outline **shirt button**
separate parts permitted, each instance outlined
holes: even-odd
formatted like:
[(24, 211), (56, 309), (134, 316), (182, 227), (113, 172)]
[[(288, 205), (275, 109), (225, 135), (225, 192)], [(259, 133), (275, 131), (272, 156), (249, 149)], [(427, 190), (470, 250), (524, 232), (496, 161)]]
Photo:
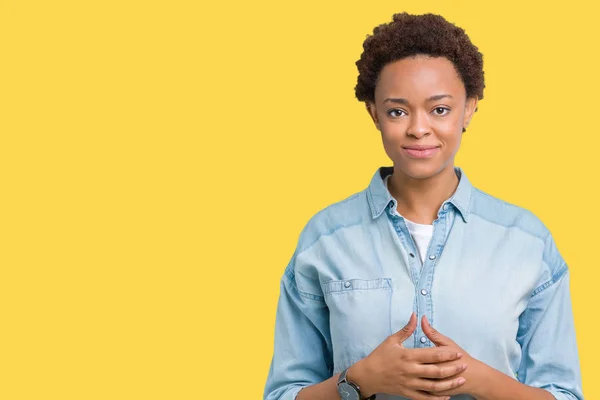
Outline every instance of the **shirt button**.
[(425, 296), (425, 294), (426, 296), (428, 292), (426, 291), (428, 290), (423, 289), (421, 290), (421, 294)]
[(446, 203), (443, 208), (445, 210), (447, 210), (449, 207), (450, 206)]
[(434, 255), (430, 255), (429, 258), (431, 260), (435, 260), (436, 258), (436, 256)]
[(344, 283), (344, 285), (347, 289), (348, 288), (351, 286), (351, 282), (347, 281)]
[(423, 343), (425, 343), (427, 340), (427, 338), (423, 336), (423, 337), (420, 338), (420, 342)]

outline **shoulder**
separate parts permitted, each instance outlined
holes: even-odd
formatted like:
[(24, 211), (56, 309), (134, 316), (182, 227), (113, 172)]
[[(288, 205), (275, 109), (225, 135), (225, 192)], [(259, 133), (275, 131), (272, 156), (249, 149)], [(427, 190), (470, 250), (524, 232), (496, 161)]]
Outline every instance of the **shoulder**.
[(567, 271), (567, 265), (560, 253), (552, 234), (547, 226), (538, 216), (528, 209), (508, 202), (474, 187), (471, 210), (472, 217), (479, 218), (488, 222), (509, 229), (517, 229), (528, 235), (540, 245), (533, 247), (541, 250), (540, 258), (542, 262), (542, 276), (540, 280), (540, 286), (535, 290), (538, 292), (558, 281)]
[(308, 221), (301, 232), (296, 252), (300, 253), (308, 249), (324, 237), (333, 235), (342, 230), (362, 224), (370, 217), (367, 195), (367, 189), (353, 194), (322, 209), (313, 215)]
[(477, 188), (473, 188), (472, 202), (471, 207), (471, 214), (476, 218), (480, 218), (492, 224), (498, 225), (507, 228), (519, 229), (525, 233), (545, 242), (550, 234), (549, 230), (539, 217), (528, 209), (511, 203), (494, 196)]
[(322, 240), (330, 238), (365, 222), (370, 216), (367, 198), (366, 190), (363, 190), (324, 208), (313, 215), (308, 221), (300, 234), (296, 249), (285, 271), (284, 276), (298, 291), (301, 297), (310, 300), (323, 300), (323, 295), (320, 287), (319, 272), (316, 266), (322, 257)]

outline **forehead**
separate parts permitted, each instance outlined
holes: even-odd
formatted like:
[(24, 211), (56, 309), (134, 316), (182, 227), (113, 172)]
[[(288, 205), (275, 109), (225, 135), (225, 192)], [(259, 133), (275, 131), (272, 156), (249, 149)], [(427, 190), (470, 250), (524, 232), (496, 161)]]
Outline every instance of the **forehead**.
[(451, 61), (444, 57), (434, 57), (419, 55), (413, 57), (409, 57), (386, 64), (380, 73), (375, 92), (375, 97), (379, 100), (391, 95), (407, 98), (426, 98), (432, 95), (443, 93), (448, 93), (455, 97), (466, 96), (464, 85)]

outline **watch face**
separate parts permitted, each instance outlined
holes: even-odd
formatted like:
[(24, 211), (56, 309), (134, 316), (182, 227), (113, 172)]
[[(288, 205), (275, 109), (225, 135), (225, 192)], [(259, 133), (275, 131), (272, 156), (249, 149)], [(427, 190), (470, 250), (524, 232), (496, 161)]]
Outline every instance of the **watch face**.
[(355, 388), (347, 383), (343, 382), (344, 383), (340, 383), (338, 387), (338, 391), (340, 395), (343, 400), (360, 400), (359, 394)]

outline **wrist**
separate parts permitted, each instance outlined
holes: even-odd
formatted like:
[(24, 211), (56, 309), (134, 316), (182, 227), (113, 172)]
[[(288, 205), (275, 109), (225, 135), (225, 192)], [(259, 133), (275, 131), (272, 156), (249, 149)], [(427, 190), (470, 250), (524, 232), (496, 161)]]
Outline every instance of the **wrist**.
[(371, 382), (367, 359), (366, 358), (361, 360), (350, 366), (347, 372), (347, 379), (359, 387), (360, 392), (363, 399), (368, 398), (377, 392), (373, 387)]
[(472, 388), (469, 394), (479, 400), (506, 399), (554, 399), (554, 396), (549, 392), (543, 389), (532, 387), (522, 383), (512, 377), (501, 372), (483, 363), (481, 373), (476, 377), (477, 383)]
[(499, 377), (495, 374), (500, 374), (501, 378), (506, 376), (504, 374), (491, 367), (483, 362), (477, 360), (478, 366), (471, 371), (477, 371), (475, 375), (471, 379), (470, 389), (468, 394), (479, 400), (486, 400), (490, 398), (490, 391), (493, 391), (492, 383), (497, 381)]

